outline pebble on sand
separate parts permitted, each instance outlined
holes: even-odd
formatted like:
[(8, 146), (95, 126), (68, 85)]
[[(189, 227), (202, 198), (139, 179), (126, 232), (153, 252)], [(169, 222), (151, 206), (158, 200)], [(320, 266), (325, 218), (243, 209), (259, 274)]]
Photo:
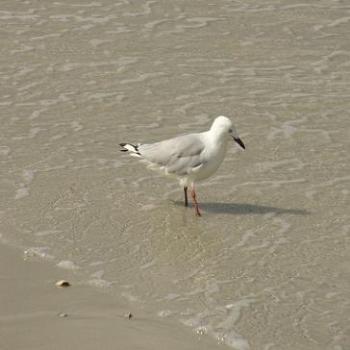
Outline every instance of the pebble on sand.
[(70, 282), (69, 282), (65, 280), (60, 280), (58, 281), (57, 281), (55, 285), (58, 287), (67, 287), (71, 286)]

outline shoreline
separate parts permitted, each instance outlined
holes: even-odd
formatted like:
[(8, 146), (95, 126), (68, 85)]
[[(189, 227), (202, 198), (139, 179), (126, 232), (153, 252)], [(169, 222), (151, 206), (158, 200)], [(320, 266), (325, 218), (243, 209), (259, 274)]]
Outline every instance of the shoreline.
[[(191, 329), (170, 320), (153, 318), (145, 314), (143, 310), (134, 314), (135, 310), (129, 310), (127, 305), (120, 305), (113, 296), (97, 290), (92, 287), (74, 282), (74, 273), (39, 261), (24, 260), (16, 248), (0, 243), (0, 297), (2, 301), (2, 309), (0, 313), (0, 327), (1, 331), (0, 346), (1, 350), (24, 349), (90, 349), (164, 349), (226, 349), (207, 336), (199, 338)], [(72, 287), (60, 288), (55, 286), (55, 281), (66, 279), (72, 283)], [(134, 316), (130, 319), (126, 316), (130, 311)]]

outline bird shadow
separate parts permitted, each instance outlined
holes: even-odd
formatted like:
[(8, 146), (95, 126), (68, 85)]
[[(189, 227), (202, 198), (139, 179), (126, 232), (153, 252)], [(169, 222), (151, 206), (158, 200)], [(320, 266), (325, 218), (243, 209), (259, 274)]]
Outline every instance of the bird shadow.
[[(303, 215), (308, 215), (311, 213), (306, 210), (302, 209), (287, 208), (283, 208), (263, 205), (244, 203), (234, 203), (212, 202), (204, 202), (200, 204), (200, 208), (207, 212), (218, 213), (224, 213), (237, 215), (260, 214), (260, 215), (269, 213), (280, 214)], [(180, 201), (174, 201), (173, 203), (178, 206), (184, 206), (184, 203)]]

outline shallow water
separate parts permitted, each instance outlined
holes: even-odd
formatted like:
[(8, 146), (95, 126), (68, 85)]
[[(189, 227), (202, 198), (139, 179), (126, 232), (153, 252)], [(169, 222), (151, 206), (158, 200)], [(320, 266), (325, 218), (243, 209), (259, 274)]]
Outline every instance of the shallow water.
[[(1, 6), (0, 182), (0, 233), (3, 241), (21, 247), (27, 259), (44, 258), (64, 268), (74, 269), (82, 282), (103, 288), (137, 308), (183, 323), (199, 334), (208, 334), (235, 349), (348, 349), (350, 342), (349, 318), (350, 314), (349, 214), (350, 154), (350, 4), (346, 1), (303, 1), (271, 0), (192, 2), (140, 1), (44, 2), (7, 0)], [(180, 133), (205, 130), (219, 113), (231, 117), (247, 147), (246, 153), (233, 146), (217, 175), (197, 187), (204, 216), (199, 219), (182, 206), (182, 191), (177, 184), (145, 169), (142, 165), (118, 152), (118, 142), (156, 141)]]

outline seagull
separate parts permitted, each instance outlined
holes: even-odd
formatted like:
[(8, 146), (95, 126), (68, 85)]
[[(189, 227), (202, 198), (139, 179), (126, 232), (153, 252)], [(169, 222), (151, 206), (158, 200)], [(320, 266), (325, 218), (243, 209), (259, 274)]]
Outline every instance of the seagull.
[(188, 207), (188, 197), (187, 192), (189, 186), (191, 189), (191, 195), (196, 216), (201, 216), (195, 190), (195, 183), (208, 178), (216, 172), (224, 159), (227, 150), (228, 140), (233, 139), (243, 150), (245, 147), (230, 119), (224, 116), (218, 116), (213, 122), (209, 130), (204, 132), (188, 134), (179, 136), (169, 139), (154, 143), (137, 144), (125, 143), (120, 143), (121, 148), (120, 152), (126, 152), (131, 156), (139, 158), (143, 162), (147, 164), (150, 169), (159, 171), (164, 174), (172, 176), (178, 179), (180, 184), (184, 190), (184, 205)]

